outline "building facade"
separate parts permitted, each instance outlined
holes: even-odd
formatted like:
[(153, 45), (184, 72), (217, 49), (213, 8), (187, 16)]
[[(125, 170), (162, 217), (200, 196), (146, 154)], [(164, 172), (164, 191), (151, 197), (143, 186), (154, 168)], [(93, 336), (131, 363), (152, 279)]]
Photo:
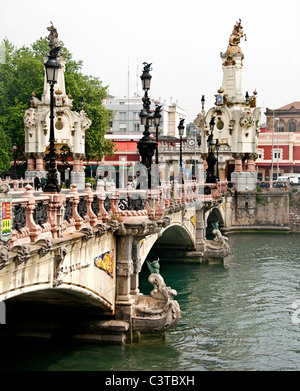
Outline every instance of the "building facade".
[[(143, 137), (144, 128), (140, 119), (139, 114), (142, 109), (143, 105), (142, 97), (137, 95), (130, 97), (117, 97), (109, 95), (103, 102), (105, 108), (114, 111), (115, 115), (114, 120), (110, 123), (110, 128), (104, 137), (111, 140), (116, 144), (117, 150), (116, 154), (112, 157), (106, 156), (101, 163), (99, 174), (102, 175), (106, 171), (110, 170), (109, 165), (113, 165), (118, 174), (119, 168), (125, 166), (133, 168), (133, 173), (135, 170), (135, 166), (140, 160), (140, 156), (137, 147), (137, 142)], [(178, 127), (180, 119), (185, 118), (187, 114), (185, 110), (178, 105), (178, 102), (173, 102), (171, 98), (169, 104), (165, 101), (161, 101), (161, 99), (150, 98), (151, 100), (150, 112), (154, 113), (156, 105), (161, 105), (161, 115), (160, 124), (158, 128), (159, 150), (159, 156), (160, 162), (165, 160), (163, 157), (166, 145), (172, 143), (174, 144), (179, 143), (179, 138)], [(149, 128), (153, 138), (156, 138), (156, 130), (153, 126)], [(164, 142), (164, 148), (160, 147)], [(178, 151), (177, 161), (179, 156)]]
[(277, 109), (266, 109), (266, 126), (262, 128), (258, 140), (258, 148), (257, 152), (258, 156), (256, 163), (258, 179), (263, 181), (271, 179), (276, 180), (278, 176), (288, 173), (300, 173), (300, 102), (294, 102)]
[[(118, 135), (126, 135), (137, 134), (142, 135), (144, 128), (140, 120), (139, 114), (143, 106), (142, 97), (135, 94), (133, 97), (117, 97), (109, 95), (103, 102), (106, 109), (109, 109), (115, 111), (115, 117), (111, 124), (110, 128), (107, 134)], [(161, 117), (159, 129), (159, 135), (178, 137), (178, 131), (177, 127), (181, 118), (186, 118), (186, 111), (179, 106), (177, 102), (173, 103), (171, 97), (170, 104), (167, 104), (165, 100), (161, 102), (161, 99), (150, 98), (151, 102), (150, 111), (154, 113), (156, 104), (161, 106)], [(151, 128), (150, 132), (155, 133), (155, 129)]]

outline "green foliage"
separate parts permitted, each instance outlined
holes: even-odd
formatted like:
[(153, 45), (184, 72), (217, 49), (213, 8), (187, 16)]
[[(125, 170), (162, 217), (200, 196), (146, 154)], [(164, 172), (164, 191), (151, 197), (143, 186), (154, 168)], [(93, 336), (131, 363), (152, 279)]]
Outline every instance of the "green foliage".
[(258, 194), (257, 193), (256, 198), (257, 203), (261, 203), (261, 204), (265, 205), (265, 203), (264, 198), (262, 194)]
[(0, 173), (9, 170), (11, 164), (12, 154), (12, 150), (10, 147), (11, 145), (9, 137), (6, 135), (3, 129), (0, 124)]
[[(18, 158), (22, 158), (24, 150), (24, 126), (23, 119), (25, 111), (30, 107), (30, 98), (32, 91), (39, 99), (43, 93), (44, 81), (44, 58), (49, 54), (49, 47), (44, 38), (40, 38), (29, 47), (16, 48), (5, 38), (1, 45), (2, 53), (0, 67), (0, 160), (0, 173), (10, 168), (12, 144), (15, 140), (18, 147)], [(110, 141), (104, 139), (104, 135), (113, 117), (113, 112), (104, 108), (102, 101), (107, 95), (107, 87), (103, 87), (100, 78), (83, 75), (81, 71), (82, 67), (82, 61), (74, 61), (71, 55), (62, 42), (60, 42), (61, 49), (60, 54), (67, 59), (65, 71), (66, 92), (71, 95), (73, 100), (73, 110), (81, 111), (81, 98), (83, 97), (85, 102), (84, 109), (93, 123), (86, 133), (86, 156), (100, 161), (105, 154), (113, 154), (115, 145)]]

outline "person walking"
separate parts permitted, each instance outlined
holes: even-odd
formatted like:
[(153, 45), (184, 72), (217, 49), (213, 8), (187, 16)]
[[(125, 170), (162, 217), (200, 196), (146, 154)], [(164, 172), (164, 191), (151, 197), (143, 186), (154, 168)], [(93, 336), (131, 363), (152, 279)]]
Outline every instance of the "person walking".
[(37, 174), (34, 180), (34, 187), (36, 191), (38, 191), (40, 186), (40, 180)]

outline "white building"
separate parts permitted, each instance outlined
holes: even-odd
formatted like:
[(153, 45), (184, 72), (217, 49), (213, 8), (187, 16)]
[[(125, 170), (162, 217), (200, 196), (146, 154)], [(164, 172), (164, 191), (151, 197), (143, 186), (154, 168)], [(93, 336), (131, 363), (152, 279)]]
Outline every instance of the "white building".
[[(107, 138), (113, 138), (108, 134), (117, 135), (126, 135), (126, 133), (130, 139), (137, 137), (130, 137), (132, 135), (136, 136), (138, 134), (142, 135), (144, 128), (140, 123), (140, 119), (139, 114), (143, 106), (142, 96), (126, 97), (116, 97), (109, 95), (103, 102), (105, 108), (115, 111), (115, 117), (111, 124), (110, 132), (108, 133)], [(179, 137), (178, 130), (179, 121), (182, 117), (185, 119), (187, 114), (185, 110), (178, 106), (178, 102), (173, 103), (171, 97), (169, 105), (164, 101), (150, 97), (151, 101), (151, 105), (150, 110), (154, 112), (155, 108), (155, 105), (161, 105), (161, 115), (162, 115), (159, 128), (159, 134), (163, 136)], [(152, 128), (149, 130), (154, 133), (156, 129)]]

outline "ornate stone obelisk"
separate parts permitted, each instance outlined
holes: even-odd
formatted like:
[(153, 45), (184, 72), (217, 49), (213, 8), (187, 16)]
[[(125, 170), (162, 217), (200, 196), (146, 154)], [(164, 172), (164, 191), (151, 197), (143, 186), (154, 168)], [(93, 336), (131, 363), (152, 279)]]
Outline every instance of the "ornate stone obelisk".
[[(73, 168), (71, 172), (71, 183), (76, 183), (79, 189), (84, 189), (85, 185), (85, 175), (82, 162), (85, 155), (85, 132), (91, 125), (91, 121), (87, 116), (83, 109), (79, 112), (72, 111), (73, 101), (70, 96), (66, 93), (64, 76), (66, 60), (59, 54), (57, 59), (61, 66), (59, 70), (57, 83), (54, 92), (54, 117), (55, 139), (55, 150), (59, 158), (62, 147), (66, 146), (69, 150), (73, 158)], [(50, 121), (49, 117), (50, 105), (50, 93), (49, 86), (45, 73), (44, 82), (44, 89), (40, 101), (32, 92), (30, 108), (26, 111), (24, 116), (25, 134), (25, 152), (27, 160), (27, 170), (25, 174), (25, 178), (32, 179), (37, 175), (41, 178), (46, 177), (45, 162), (45, 157), (49, 147), (49, 137)], [(53, 25), (48, 30), (56, 30)], [(47, 39), (50, 41), (50, 35), (54, 33), (52, 31)]]
[(256, 107), (256, 90), (251, 97), (246, 91), (245, 97), (242, 91), (242, 69), (244, 56), (239, 44), (242, 37), (246, 38), (241, 23), (241, 19), (235, 25), (229, 39), (229, 43), (226, 52), (221, 54), (223, 73), (223, 79), (222, 86), (216, 95), (215, 106), (209, 109), (207, 113), (202, 109), (193, 123), (201, 130), (201, 151), (204, 161), (208, 154), (207, 138), (211, 132), (210, 125), (211, 119), (215, 117), (215, 125), (213, 131), (213, 139), (214, 145), (217, 139), (220, 145), (219, 153), (220, 163), (224, 165), (224, 173), (229, 162), (234, 161), (234, 172), (231, 173), (231, 180), (235, 181), (237, 190), (251, 190), (255, 189), (257, 175), (255, 171), (255, 164), (261, 112), (260, 108)]

